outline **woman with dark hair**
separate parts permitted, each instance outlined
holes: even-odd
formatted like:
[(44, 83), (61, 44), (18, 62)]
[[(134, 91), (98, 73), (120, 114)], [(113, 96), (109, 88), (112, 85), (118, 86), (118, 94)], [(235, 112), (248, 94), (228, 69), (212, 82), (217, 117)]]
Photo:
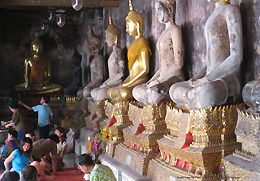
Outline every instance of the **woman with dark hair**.
[(7, 158), (4, 163), (5, 168), (7, 172), (10, 171), (9, 168), (10, 163), (12, 162), (12, 167), (13, 165), (12, 171), (21, 172), (22, 169), (26, 166), (30, 164), (31, 157), (32, 145), (32, 140), (29, 138), (25, 137), (21, 140), (20, 144), (20, 148), (13, 151)]
[(59, 143), (57, 145), (57, 154), (58, 162), (59, 162), (63, 163), (63, 159), (66, 152), (67, 152), (68, 144), (66, 142), (66, 132), (64, 128), (63, 127), (59, 127), (55, 129), (55, 133), (59, 138)]

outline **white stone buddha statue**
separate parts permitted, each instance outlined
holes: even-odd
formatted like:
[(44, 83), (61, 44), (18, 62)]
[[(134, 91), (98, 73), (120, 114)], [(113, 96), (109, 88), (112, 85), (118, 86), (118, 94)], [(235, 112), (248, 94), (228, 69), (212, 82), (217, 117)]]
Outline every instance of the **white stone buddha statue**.
[(201, 69), (201, 71), (188, 81), (179, 82), (172, 85), (169, 92), (171, 99), (179, 105), (188, 104), (191, 109), (201, 108), (216, 105), (222, 105), (228, 102), (231, 103), (237, 103), (241, 101), (240, 65), (242, 61), (243, 55), (242, 29), (241, 24), (241, 17), (239, 8), (229, 4), (229, 0), (209, 0), (215, 3), (215, 8), (207, 20), (205, 25), (204, 32), (206, 40), (207, 49), (206, 58), (206, 66)]
[(176, 4), (175, 0), (155, 0), (156, 15), (161, 23), (166, 25), (164, 30), (158, 40), (157, 44), (157, 48), (159, 55), (159, 69), (151, 79), (147, 83), (138, 86), (133, 89), (133, 94), (134, 98), (140, 102), (145, 105), (151, 104), (155, 104), (166, 98), (169, 98), (169, 89), (172, 84), (184, 80), (184, 76), (182, 70), (183, 64), (183, 60), (182, 35), (180, 27), (176, 25), (174, 21), (175, 17)]
[(92, 90), (91, 93), (92, 98), (96, 101), (100, 101), (108, 98), (108, 96), (107, 92), (109, 88), (118, 86), (122, 83), (124, 75), (124, 62), (122, 56), (122, 50), (120, 46), (121, 31), (114, 25), (112, 24), (112, 20), (110, 15), (109, 17), (109, 25), (107, 29), (106, 30), (106, 42), (109, 46), (113, 48), (113, 50), (109, 57), (108, 61), (108, 65), (109, 77), (101, 86)]
[(255, 112), (260, 113), (260, 77), (259, 75), (258, 79), (248, 82), (244, 87), (242, 92), (243, 100), (250, 108), (251, 110)]
[(83, 98), (87, 98), (90, 97), (90, 93), (92, 89), (99, 87), (102, 83), (104, 79), (105, 70), (103, 56), (99, 54), (101, 47), (101, 42), (99, 38), (92, 33), (92, 34), (89, 40), (89, 50), (90, 54), (89, 59), (90, 79), (90, 82), (85, 86), (83, 90), (79, 90), (77, 93), (78, 98), (81, 99), (83, 96)]

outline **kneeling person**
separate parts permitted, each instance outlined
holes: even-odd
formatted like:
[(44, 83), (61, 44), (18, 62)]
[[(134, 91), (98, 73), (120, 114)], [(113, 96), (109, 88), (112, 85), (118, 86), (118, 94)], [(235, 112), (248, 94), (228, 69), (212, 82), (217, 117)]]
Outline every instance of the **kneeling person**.
[[(116, 179), (111, 169), (107, 166), (101, 164), (97, 164), (93, 161), (91, 156), (87, 154), (83, 154), (78, 157), (78, 166), (81, 171), (86, 175), (86, 174), (91, 173), (90, 177), (90, 181), (100, 181), (107, 180), (116, 181)], [(85, 176), (84, 177), (85, 179)]]
[(59, 141), (59, 137), (55, 134), (51, 135), (46, 139), (40, 139), (33, 143), (32, 156), (32, 158), (37, 162), (33, 162), (36, 163), (31, 165), (35, 166), (39, 174), (39, 175), (46, 176), (44, 171), (46, 167), (50, 167), (50, 165), (46, 159), (47, 158), (45, 157), (50, 155), (52, 162), (52, 166), (53, 174), (57, 173), (56, 172), (57, 156), (57, 144)]

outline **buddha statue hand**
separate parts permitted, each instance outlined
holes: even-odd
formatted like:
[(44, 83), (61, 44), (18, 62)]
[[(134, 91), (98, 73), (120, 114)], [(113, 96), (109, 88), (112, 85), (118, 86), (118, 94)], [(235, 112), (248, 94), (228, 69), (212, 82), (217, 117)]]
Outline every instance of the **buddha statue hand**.
[(149, 88), (150, 91), (153, 92), (162, 93), (167, 92), (166, 88), (161, 84), (157, 84), (157, 85), (150, 87)]
[(192, 79), (189, 80), (190, 84), (194, 87), (198, 87), (201, 86), (206, 83), (209, 82), (206, 76), (205, 76), (202, 78), (194, 80)]
[(161, 83), (158, 81), (160, 80), (156, 79), (152, 81), (147, 84), (148, 87), (150, 88)]

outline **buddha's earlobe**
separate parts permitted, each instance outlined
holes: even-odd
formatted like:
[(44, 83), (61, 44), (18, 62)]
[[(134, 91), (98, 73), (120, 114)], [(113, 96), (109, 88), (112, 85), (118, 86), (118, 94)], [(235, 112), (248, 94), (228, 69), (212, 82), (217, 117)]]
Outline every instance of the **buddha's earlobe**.
[(140, 27), (140, 25), (138, 21), (136, 25), (137, 25), (137, 33), (140, 37), (141, 36)]
[(119, 37), (115, 36), (115, 45), (119, 46), (118, 45), (118, 38)]

